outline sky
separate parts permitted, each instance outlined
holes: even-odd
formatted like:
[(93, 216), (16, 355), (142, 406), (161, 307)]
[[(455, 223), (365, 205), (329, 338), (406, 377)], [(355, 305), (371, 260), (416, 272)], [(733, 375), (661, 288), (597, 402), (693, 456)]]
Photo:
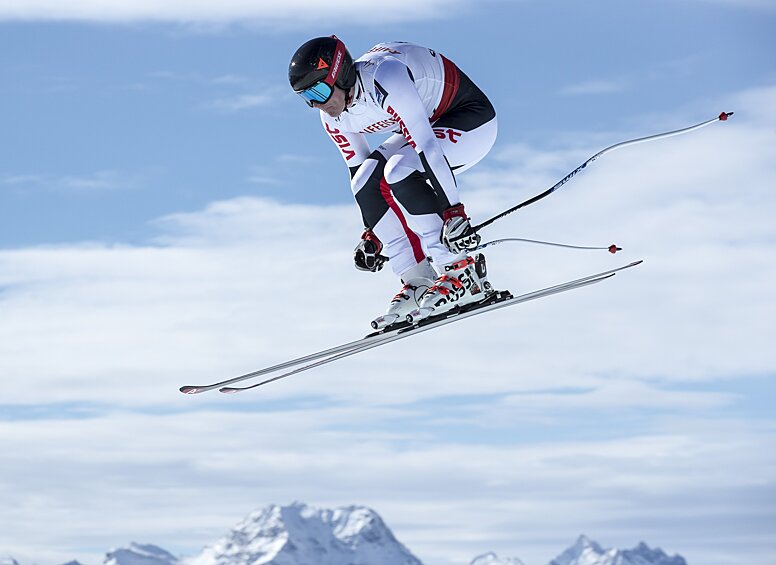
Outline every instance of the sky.
[[(544, 565), (583, 533), (607, 547), (632, 547), (642, 540), (697, 565), (767, 565), (776, 549), (775, 431), (776, 203), (776, 3), (771, 0), (397, 1), (367, 10), (363, 2), (111, 1), (0, 0), (0, 421), (0, 552), (28, 565), (100, 564), (106, 551), (135, 542), (157, 544), (176, 554), (194, 555), (255, 508), (300, 500), (323, 509), (360, 503), (376, 509), (396, 535), (425, 565), (459, 565), (487, 551)], [(499, 137), (489, 156), (458, 180), (467, 211), (479, 222), (547, 188), (602, 148), (627, 139), (682, 128), (733, 110), (735, 116), (692, 133), (606, 154), (554, 194), (484, 229), (483, 238), (520, 237), (587, 245), (621, 245), (618, 255), (513, 244), (488, 250), (490, 281), (516, 295), (641, 259), (644, 263), (601, 284), (446, 326), (241, 395), (180, 395), (178, 386), (216, 381), (360, 337), (398, 289), (393, 274), (357, 272), (351, 254), (362, 230), (345, 167), (314, 114), (286, 86), (287, 63), (298, 44), (333, 32), (358, 56), (380, 40), (408, 40), (436, 49), (458, 64), (491, 98), (499, 116)]]

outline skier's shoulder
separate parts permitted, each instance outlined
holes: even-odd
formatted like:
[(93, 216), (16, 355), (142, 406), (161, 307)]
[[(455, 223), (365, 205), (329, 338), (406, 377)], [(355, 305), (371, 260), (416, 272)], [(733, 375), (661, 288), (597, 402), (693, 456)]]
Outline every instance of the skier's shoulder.
[(385, 87), (390, 85), (394, 88), (400, 88), (406, 85), (406, 76), (412, 77), (411, 64), (412, 52), (419, 47), (413, 44), (399, 42), (391, 42), (387, 43), (378, 43), (356, 61), (356, 67), (361, 77), (368, 83), (376, 83)]
[(417, 47), (416, 45), (408, 42), (396, 41), (382, 42), (375, 45), (358, 58), (356, 61), (361, 62), (372, 61), (376, 63), (385, 58), (392, 56), (399, 56), (406, 55), (408, 52)]
[(426, 57), (436, 57), (436, 52), (427, 48), (413, 43), (397, 41), (378, 43), (358, 58), (355, 62), (357, 67), (366, 70), (378, 68), (388, 61), (399, 61), (409, 67), (413, 62), (418, 61)]
[(391, 84), (395, 87), (406, 84), (406, 77), (412, 77), (412, 72), (409, 66), (406, 62), (396, 58), (385, 58), (380, 63), (373, 71), (374, 80), (379, 83), (385, 85)]

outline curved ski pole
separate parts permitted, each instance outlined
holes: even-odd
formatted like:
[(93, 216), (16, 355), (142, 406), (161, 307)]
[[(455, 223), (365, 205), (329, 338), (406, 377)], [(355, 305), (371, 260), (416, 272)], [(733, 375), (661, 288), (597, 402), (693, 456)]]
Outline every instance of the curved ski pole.
[(477, 309), (450, 316), (446, 318), (408, 327), (365, 344), (290, 371), (245, 387), (222, 387), (219, 392), (230, 394), (250, 390), (329, 363), (397, 340), (482, 313), (489, 310), (493, 310), (582, 287), (597, 283), (612, 277), (618, 272), (640, 264), (641, 259), (624, 266), (539, 290), (535, 291)]
[(550, 246), (582, 250), (606, 250), (613, 254), (623, 249), (615, 244), (608, 246), (582, 246), (566, 244), (537, 240), (521, 238), (503, 238), (483, 243), (470, 250), (471, 252), (480, 250), (493, 245), (510, 242), (522, 242)]
[(529, 205), (551, 194), (566, 183), (589, 164), (607, 153), (627, 146), (656, 140), (670, 137), (690, 132), (719, 121), (726, 121), (734, 112), (722, 112), (720, 115), (713, 119), (702, 122), (698, 124), (681, 129), (621, 142), (610, 146), (598, 152), (564, 177), (554, 185), (545, 191), (499, 214), (472, 228), (474, 233), (503, 217), (519, 209)]

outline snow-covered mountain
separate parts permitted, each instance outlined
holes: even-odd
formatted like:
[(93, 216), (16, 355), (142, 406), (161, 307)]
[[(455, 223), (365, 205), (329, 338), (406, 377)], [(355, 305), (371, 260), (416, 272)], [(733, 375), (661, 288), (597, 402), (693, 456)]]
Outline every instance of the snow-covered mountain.
[[(102, 565), (423, 565), (395, 537), (377, 513), (363, 506), (353, 506), (321, 511), (300, 502), (287, 506), (274, 505), (254, 511), (218, 540), (193, 557), (176, 557), (160, 547), (133, 543), (129, 547), (111, 550), (105, 557)], [(643, 542), (631, 550), (605, 549), (585, 536), (581, 536), (575, 543), (547, 565), (687, 565), (685, 559), (676, 555), (670, 557), (660, 549), (652, 549)], [(469, 565), (525, 565), (517, 557), (501, 558), (491, 551), (474, 558)], [(0, 565), (21, 565), (8, 556), (0, 559)], [(66, 565), (81, 565), (75, 561)]]
[(677, 555), (670, 557), (658, 548), (653, 550), (643, 542), (632, 550), (602, 549), (600, 545), (583, 535), (579, 537), (576, 543), (552, 561), (548, 565), (687, 565), (685, 559)]
[(144, 545), (131, 543), (129, 548), (113, 550), (106, 555), (103, 565), (176, 565), (180, 562), (177, 558), (163, 549), (153, 545), (148, 544)]
[(488, 553), (484, 554), (477, 557), (472, 561), (470, 565), (524, 565), (523, 562), (516, 558), (499, 558), (493, 551)]
[(365, 507), (353, 506), (331, 510), (319, 510), (301, 503), (295, 503), (289, 506), (271, 506), (254, 512), (238, 524), (220, 540), (205, 549), (199, 556), (185, 560), (185, 565), (307, 565), (423, 565), (393, 535), (377, 513)]

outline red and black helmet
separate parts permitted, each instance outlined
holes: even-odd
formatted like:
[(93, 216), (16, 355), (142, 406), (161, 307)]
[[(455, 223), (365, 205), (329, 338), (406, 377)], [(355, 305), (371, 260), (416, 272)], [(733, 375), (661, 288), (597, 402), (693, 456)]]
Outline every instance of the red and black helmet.
[(356, 74), (353, 59), (343, 43), (335, 35), (328, 37), (320, 37), (309, 40), (301, 46), (292, 57), (289, 67), (289, 81), (293, 89), (298, 93), (310, 88), (321, 81), (331, 86), (335, 86), (347, 91), (355, 84)]

